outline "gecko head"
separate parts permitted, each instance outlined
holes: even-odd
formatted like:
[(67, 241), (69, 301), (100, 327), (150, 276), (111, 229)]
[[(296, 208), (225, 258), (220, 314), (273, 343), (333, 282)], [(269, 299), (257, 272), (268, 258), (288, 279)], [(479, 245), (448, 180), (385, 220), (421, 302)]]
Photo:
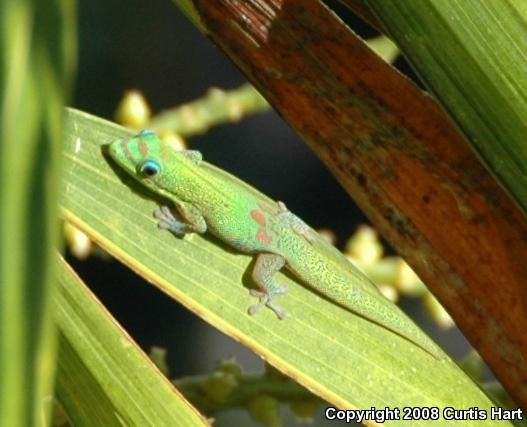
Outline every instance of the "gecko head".
[(184, 178), (188, 173), (189, 169), (201, 162), (201, 154), (196, 151), (178, 151), (162, 140), (154, 131), (146, 129), (132, 137), (115, 140), (106, 146), (105, 150), (116, 163), (129, 174), (140, 181), (146, 186), (156, 191), (167, 192), (171, 193), (176, 190), (179, 182), (183, 185)]

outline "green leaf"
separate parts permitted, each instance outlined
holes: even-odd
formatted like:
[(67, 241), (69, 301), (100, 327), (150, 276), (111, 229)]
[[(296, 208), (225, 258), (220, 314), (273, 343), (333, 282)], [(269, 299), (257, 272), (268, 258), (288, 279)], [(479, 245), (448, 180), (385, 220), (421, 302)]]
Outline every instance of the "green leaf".
[(83, 426), (109, 426), (176, 425), (195, 426), (208, 425), (198, 414), (176, 391), (173, 387), (135, 343), (115, 321), (69, 267), (64, 260), (60, 259), (58, 279), (58, 288), (54, 295), (54, 312), (60, 333), (59, 359), (57, 381), (57, 396), (73, 424)]
[(53, 256), (58, 240), (58, 198), (61, 151), (61, 130), (64, 99), (71, 80), (74, 57), (75, 28), (74, 1), (53, 0), (46, 2), (27, 0), (5, 0), (0, 3), (0, 124), (1, 133), (0, 154), (0, 425), (9, 427), (43, 425), (48, 422), (55, 367), (55, 338), (49, 303), (49, 290), (53, 280)]
[[(129, 134), (125, 129), (80, 112), (70, 111), (67, 115), (67, 138), (64, 154), (66, 165), (63, 186), (63, 211), (65, 218), (80, 228), (107, 250), (155, 285), (217, 328), (253, 350), (274, 366), (334, 405), (345, 408), (427, 406), (488, 409), (493, 403), (450, 359), (437, 360), (408, 341), (380, 327), (333, 304), (309, 290), (285, 274), (278, 279), (288, 285), (290, 291), (280, 302), (290, 316), (282, 322), (268, 309), (255, 316), (247, 316), (247, 309), (254, 301), (243, 286), (249, 286), (251, 257), (235, 252), (209, 235), (202, 236), (193, 234), (180, 239), (158, 229), (152, 213), (156, 207), (155, 196), (143, 193), (133, 181), (114, 168), (101, 153), (101, 145)], [(423, 426), (430, 425), (426, 420), (410, 421), (387, 421), (385, 425)], [(464, 421), (465, 426), (505, 425), (509, 422), (487, 421)], [(448, 420), (433, 425), (452, 425)]]
[(397, 2), (382, 0), (365, 0), (390, 35), (398, 44), (428, 88), (439, 100), (467, 137), (474, 150), (479, 154), (491, 171), (522, 208), (527, 213), (527, 98), (525, 89), (527, 82), (527, 2), (520, 0), (485, 1), (432, 0)]

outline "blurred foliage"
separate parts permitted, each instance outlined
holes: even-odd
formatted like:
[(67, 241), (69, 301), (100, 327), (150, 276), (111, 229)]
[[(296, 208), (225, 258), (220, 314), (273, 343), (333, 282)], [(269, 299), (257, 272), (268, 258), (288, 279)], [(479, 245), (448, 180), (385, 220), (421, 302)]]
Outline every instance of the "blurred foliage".
[(54, 252), (58, 244), (58, 196), (61, 152), (63, 107), (70, 88), (76, 60), (76, 2), (71, 0), (53, 0), (46, 2), (31, 0), (5, 0), (0, 3), (0, 126), (1, 132), (0, 155), (0, 425), (11, 427), (46, 424), (50, 416), (55, 360), (55, 333), (51, 317), (50, 296), (53, 279)]

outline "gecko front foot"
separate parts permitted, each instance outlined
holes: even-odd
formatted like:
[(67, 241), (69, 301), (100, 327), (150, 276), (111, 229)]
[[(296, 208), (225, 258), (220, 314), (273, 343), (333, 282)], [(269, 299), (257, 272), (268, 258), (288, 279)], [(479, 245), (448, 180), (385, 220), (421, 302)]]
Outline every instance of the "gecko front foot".
[(167, 206), (162, 206), (154, 211), (154, 217), (159, 220), (158, 226), (159, 228), (168, 230), (178, 236), (182, 236), (189, 231), (189, 225), (177, 219), (172, 212)]
[(264, 292), (253, 289), (250, 290), (250, 294), (258, 298), (259, 302), (249, 307), (248, 312), (251, 316), (255, 314), (264, 306), (268, 307), (276, 314), (278, 318), (282, 320), (287, 316), (286, 311), (277, 305), (271, 300), (273, 296), (279, 294), (283, 294), (287, 292), (287, 288), (280, 288), (272, 295), (270, 295)]

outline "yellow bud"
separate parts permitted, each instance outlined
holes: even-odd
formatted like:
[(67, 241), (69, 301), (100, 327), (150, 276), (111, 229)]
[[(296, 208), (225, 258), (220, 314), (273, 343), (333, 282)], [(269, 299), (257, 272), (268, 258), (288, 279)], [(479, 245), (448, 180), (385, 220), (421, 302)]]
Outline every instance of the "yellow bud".
[(426, 287), (420, 279), (407, 263), (401, 258), (399, 258), (397, 271), (397, 275), (395, 283), (400, 293), (410, 296), (416, 296), (423, 295), (426, 291)]
[(226, 401), (234, 389), (238, 384), (237, 379), (232, 375), (221, 372), (215, 372), (208, 378), (207, 378), (201, 386), (202, 391), (215, 403), (222, 403)]
[(382, 284), (382, 283), (377, 285), (378, 288), (383, 295), (388, 299), (393, 302), (397, 302), (399, 298), (399, 294), (396, 289), (392, 286), (387, 284)]
[(141, 130), (147, 126), (151, 116), (150, 108), (146, 100), (140, 91), (136, 90), (130, 90), (125, 93), (117, 108), (115, 115), (116, 121), (124, 126), (137, 130)]
[(303, 400), (295, 402), (290, 403), (290, 408), (293, 413), (299, 420), (307, 422), (311, 422), (320, 404), (320, 402), (316, 400), (312, 399), (306, 399), (308, 400)]
[(353, 234), (346, 244), (345, 253), (365, 264), (372, 264), (381, 258), (383, 254), (383, 247), (377, 236), (376, 230), (369, 226), (364, 225), (359, 227), (357, 231)]
[(66, 243), (70, 250), (73, 255), (78, 259), (83, 260), (89, 257), (93, 249), (93, 245), (91, 241), (87, 235), (83, 232), (71, 224), (65, 221), (63, 229)]
[(231, 375), (238, 379), (239, 378), (241, 378), (243, 372), (242, 368), (239, 363), (238, 363), (234, 357), (232, 357), (225, 359), (221, 360), (219, 368), (216, 370), (223, 372), (224, 374)]
[(442, 328), (447, 329), (451, 327), (456, 326), (452, 318), (435, 297), (429, 292), (424, 295), (423, 302), (425, 307), (437, 324)]
[(317, 230), (320, 236), (324, 238), (327, 242), (333, 245), (335, 245), (336, 241), (336, 237), (335, 233), (331, 230), (326, 228), (321, 229)]
[(393, 64), (399, 54), (399, 50), (397, 46), (390, 39), (383, 35), (377, 37), (366, 40), (366, 42), (371, 49), (388, 63)]
[(174, 132), (170, 131), (160, 131), (158, 135), (161, 139), (167, 143), (175, 150), (179, 151), (187, 149), (187, 145), (185, 140), (178, 134)]
[(262, 394), (256, 396), (249, 402), (248, 411), (253, 419), (262, 423), (268, 427), (277, 427), (281, 425), (279, 402), (274, 397)]

